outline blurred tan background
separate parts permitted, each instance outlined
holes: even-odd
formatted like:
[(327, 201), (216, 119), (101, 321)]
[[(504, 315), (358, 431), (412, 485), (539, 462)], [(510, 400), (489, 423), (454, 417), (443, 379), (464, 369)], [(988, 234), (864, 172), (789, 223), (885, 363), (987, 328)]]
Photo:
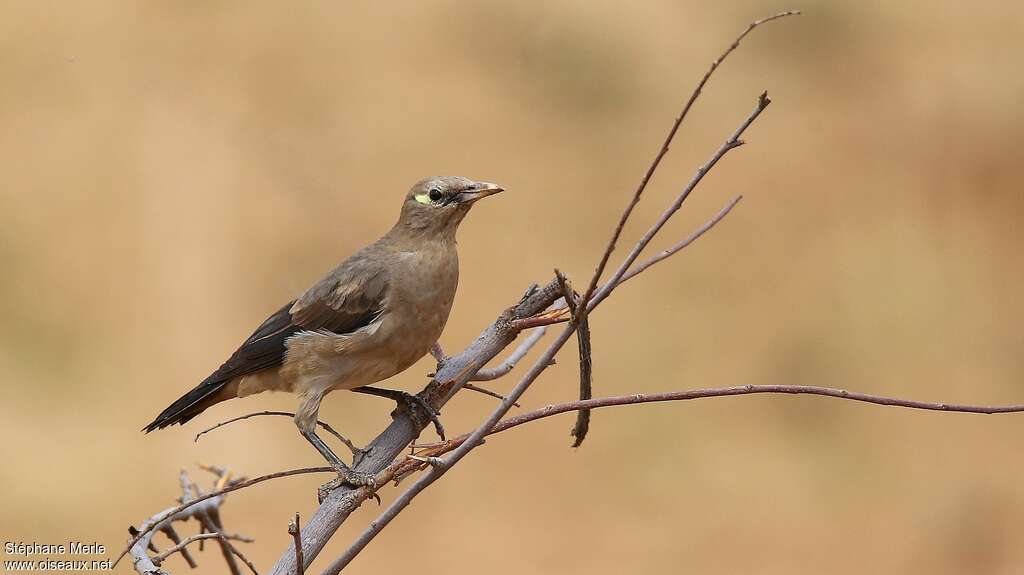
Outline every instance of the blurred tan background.
[[(825, 1), (821, 2), (522, 2), (197, 2), (5, 3), (0, 10), (0, 351), (0, 539), (19, 541), (97, 540), (119, 552), (129, 525), (173, 503), (179, 469), (205, 460), (252, 475), (319, 462), (286, 419), (253, 420), (192, 443), (196, 431), (230, 416), (265, 408), (292, 410), (294, 398), (280, 394), (224, 404), (186, 426), (144, 436), (138, 428), (215, 368), (264, 317), (358, 247), (387, 230), (409, 185), (426, 174), (458, 174), (501, 182), (511, 191), (478, 207), (460, 230), (463, 271), (459, 296), (442, 343), (460, 349), (533, 281), (546, 281), (556, 265), (583, 281), (592, 269), (614, 222), (679, 107), (711, 60), (749, 20), (791, 7), (806, 14), (759, 29), (711, 82), (620, 245), (624, 251), (751, 108), (763, 88), (776, 100), (736, 151), (720, 164), (661, 238), (660, 247), (684, 236), (738, 192), (747, 196), (732, 216), (698, 244), (622, 289), (593, 319), (596, 390), (602, 395), (742, 384), (816, 384), (925, 400), (991, 404), (1024, 403), (1022, 193), (1024, 3)], [(1024, 417), (925, 413), (810, 397), (756, 396), (598, 411), (585, 447), (569, 449), (571, 417), (546, 420), (492, 440), (422, 497), (350, 566), (353, 573), (624, 573), (1019, 573), (1024, 565), (1024, 469), (1021, 464)], [(311, 514), (321, 475), (255, 487), (231, 497), (222, 511), (229, 528), (258, 538), (244, 549), (265, 570), (285, 548), (290, 513)], [(389, 402), (339, 393), (326, 400), (323, 418), (365, 443), (388, 421)], [(571, 398), (575, 391), (575, 349), (527, 395), (525, 409)], [(443, 414), (450, 433), (468, 430), (494, 403), (474, 395), (454, 401)], [(368, 505), (323, 554), (319, 568), (378, 511)], [(414, 391), (434, 365), (426, 359), (390, 383)], [(207, 550), (197, 573), (223, 573), (220, 555)], [(179, 557), (165, 565), (174, 573), (188, 571)]]

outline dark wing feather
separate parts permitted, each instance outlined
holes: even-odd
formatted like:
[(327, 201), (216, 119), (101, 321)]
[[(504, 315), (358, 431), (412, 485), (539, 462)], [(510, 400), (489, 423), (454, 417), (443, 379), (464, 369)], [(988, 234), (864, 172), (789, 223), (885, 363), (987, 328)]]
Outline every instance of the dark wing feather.
[(264, 322), (206, 382), (225, 382), (237, 377), (280, 365), (284, 359), (286, 340), (297, 332), (323, 330), (338, 334), (351, 333), (370, 324), (380, 314), (386, 292), (386, 282), (382, 271), (365, 269), (347, 262), (295, 300), (284, 306)]
[(203, 400), (212, 396), (232, 379), (282, 365), (285, 356), (287, 339), (298, 332), (322, 330), (340, 334), (351, 333), (372, 323), (382, 311), (387, 293), (387, 278), (379, 262), (375, 266), (369, 254), (358, 254), (345, 262), (301, 296), (281, 308), (261, 324), (249, 338), (214, 372), (195, 388), (177, 400), (144, 429), (148, 431), (187, 421), (207, 407)]

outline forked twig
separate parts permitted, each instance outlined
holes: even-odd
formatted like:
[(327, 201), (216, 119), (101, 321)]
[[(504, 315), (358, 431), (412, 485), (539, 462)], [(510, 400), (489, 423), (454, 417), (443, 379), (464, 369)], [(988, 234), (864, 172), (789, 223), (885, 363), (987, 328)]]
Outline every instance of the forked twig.
[(626, 223), (663, 158), (668, 152), (678, 130), (707, 83), (720, 65), (740, 44), (745, 37), (757, 27), (765, 23), (782, 18), (800, 14), (800, 10), (790, 10), (757, 20), (749, 24), (710, 66), (693, 91), (679, 114), (675, 119), (661, 147), (642, 178), (632, 198), (622, 214), (585, 292), (581, 299), (586, 307), (584, 313), (588, 313), (590, 300), (621, 235)]

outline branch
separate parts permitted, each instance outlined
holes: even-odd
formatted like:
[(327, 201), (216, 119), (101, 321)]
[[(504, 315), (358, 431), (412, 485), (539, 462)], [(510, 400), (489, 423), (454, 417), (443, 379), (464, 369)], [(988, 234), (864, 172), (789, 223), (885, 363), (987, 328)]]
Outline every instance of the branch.
[(161, 511), (145, 521), (139, 530), (132, 529), (132, 538), (125, 549), (116, 558), (112, 567), (117, 565), (120, 560), (129, 553), (133, 556), (135, 569), (141, 574), (155, 573), (160, 572), (145, 552), (155, 531), (160, 530), (174, 521), (185, 521), (191, 518), (199, 518), (200, 514), (212, 508), (216, 509), (223, 501), (222, 495), (270, 480), (289, 476), (314, 473), (337, 473), (331, 466), (322, 466), (282, 471), (232, 483), (211, 492), (189, 500), (190, 494), (186, 493), (185, 502), (178, 506)]
[(474, 381), (488, 381), (500, 378), (509, 373), (527, 354), (543, 336), (546, 332), (546, 326), (539, 329), (532, 331), (526, 339), (500, 364), (492, 368), (487, 368), (481, 369), (469, 380)]
[[(245, 556), (231, 545), (229, 539), (252, 541), (240, 535), (225, 535), (219, 516), (219, 508), (224, 501), (224, 494), (244, 486), (245, 480), (230, 481), (230, 472), (226, 469), (210, 466), (200, 466), (217, 476), (214, 483), (216, 489), (212, 494), (202, 495), (183, 469), (179, 477), (182, 493), (180, 506), (168, 509), (154, 515), (143, 522), (140, 530), (128, 527), (132, 538), (127, 547), (114, 562), (114, 566), (129, 552), (133, 558), (133, 568), (141, 575), (152, 575), (164, 573), (159, 567), (165, 559), (173, 553), (180, 552), (190, 567), (196, 567), (196, 563), (187, 550), (187, 545), (195, 541), (202, 541), (209, 538), (216, 538), (222, 546), (229, 569), (233, 573), (238, 572), (234, 559), (235, 555), (256, 572)], [(173, 522), (184, 521), (196, 518), (202, 525), (204, 530), (209, 532), (190, 537), (182, 541), (173, 527)], [(164, 532), (176, 545), (161, 554), (151, 540), (157, 531)], [(157, 555), (150, 557), (146, 551), (152, 550)]]
[(640, 239), (610, 279), (588, 301), (588, 311), (595, 307), (606, 298), (620, 283), (640, 254), (655, 236), (679, 209), (692, 192), (710, 170), (730, 151), (741, 146), (744, 142), (740, 138), (747, 129), (771, 103), (765, 91), (759, 97), (754, 109), (733, 133), (697, 171), (693, 177), (672, 203)]
[(592, 308), (588, 305), (593, 294), (626, 223), (640, 199), (654, 173), (669, 150), (671, 144), (679, 128), (710, 78), (721, 64), (740, 44), (744, 38), (758, 26), (771, 21), (793, 15), (800, 15), (800, 10), (790, 10), (757, 20), (751, 23), (716, 60), (714, 60), (691, 94), (679, 115), (675, 119), (661, 147), (640, 182), (630, 202), (622, 214), (619, 221), (584, 294), (581, 299), (585, 307), (584, 315)]
[(200, 540), (215, 538), (222, 538), (230, 540), (235, 540), (243, 542), (254, 542), (253, 538), (235, 534), (231, 534), (211, 533), (207, 532), (191, 536), (169, 549), (160, 553), (152, 558), (153, 563), (159, 566), (166, 558), (175, 553), (180, 552), (184, 552), (187, 545)]
[(683, 240), (629, 269), (620, 279), (617, 285), (621, 284), (642, 272), (648, 268), (669, 257), (687, 247), (707, 232), (728, 215), (735, 206), (744, 198), (741, 194), (733, 199), (708, 221), (689, 236)]
[[(960, 413), (989, 414), (1024, 413), (1024, 405), (994, 406), (972, 405), (927, 402), (890, 397), (817, 386), (781, 385), (746, 385), (732, 387), (710, 388), (649, 394), (635, 394), (598, 398), (582, 401), (578, 400), (548, 405), (542, 408), (501, 420), (488, 434), (495, 434), (541, 419), (569, 412), (607, 407), (663, 402), (685, 401), (708, 398), (761, 394), (797, 394), (816, 395), (880, 405), (922, 410)], [(444, 442), (421, 445), (422, 450), (415, 455), (422, 459), (442, 455), (451, 451), (466, 441), (471, 435), (465, 434)], [(404, 473), (406, 468), (398, 471)]]
[(293, 544), (296, 555), (297, 575), (304, 575), (304, 571), (302, 554), (301, 533), (300, 525), (301, 526), (299, 513), (295, 512), (294, 520), (288, 525), (288, 531), (293, 537)]

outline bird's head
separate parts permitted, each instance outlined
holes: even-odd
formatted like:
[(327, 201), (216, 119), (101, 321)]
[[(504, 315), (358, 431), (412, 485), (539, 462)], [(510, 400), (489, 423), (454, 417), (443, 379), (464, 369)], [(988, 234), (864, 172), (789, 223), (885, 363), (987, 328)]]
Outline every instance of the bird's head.
[(457, 176), (436, 176), (423, 179), (415, 184), (406, 195), (397, 227), (418, 234), (445, 236), (453, 235), (458, 225), (476, 201), (491, 195), (501, 192), (503, 188), (493, 183), (476, 181)]

